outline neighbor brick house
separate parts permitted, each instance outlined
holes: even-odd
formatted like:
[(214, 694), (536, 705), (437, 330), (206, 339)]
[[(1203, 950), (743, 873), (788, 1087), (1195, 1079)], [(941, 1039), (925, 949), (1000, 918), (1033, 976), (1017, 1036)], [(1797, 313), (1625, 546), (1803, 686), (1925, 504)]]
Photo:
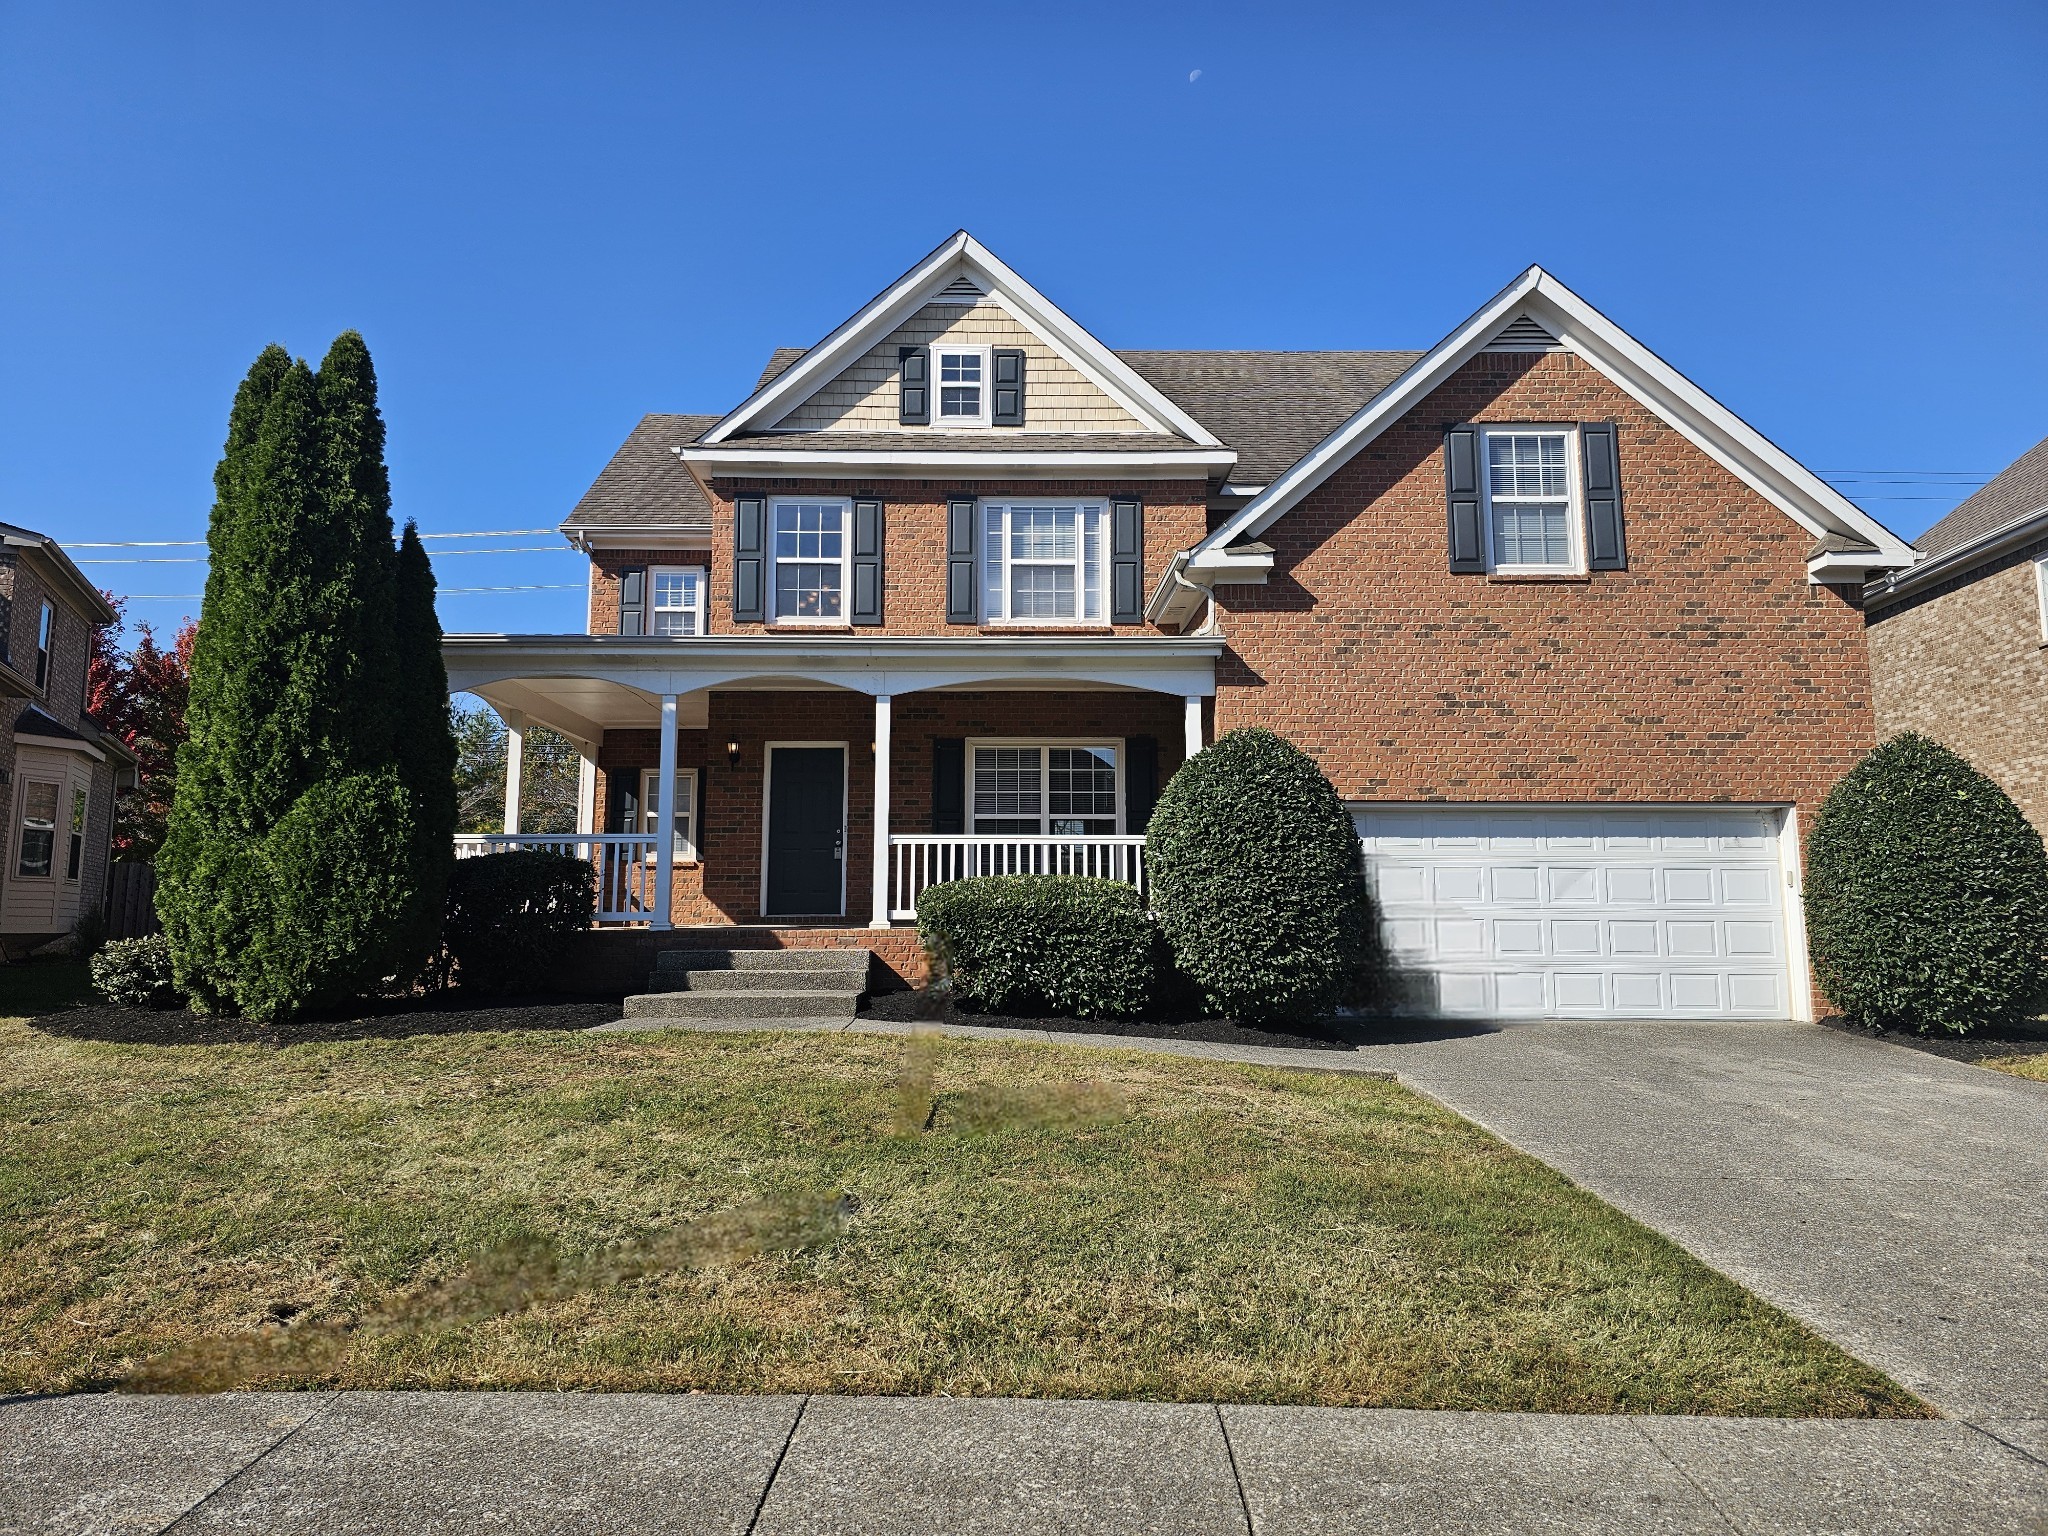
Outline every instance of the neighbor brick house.
[(1933, 737), (1960, 753), (2002, 786), (2037, 829), (2048, 835), (2048, 439), (2042, 440), (1917, 540), (1922, 563), (1873, 583), (1865, 593), (1874, 694), (1879, 729), (1884, 736), (1908, 729)]
[(750, 931), (744, 941), (865, 943), (909, 974), (918, 891), (963, 872), (1051, 868), (1141, 880), (1141, 837), (1159, 788), (1219, 731), (1268, 725), (1312, 752), (1356, 814), (1387, 929), (1419, 1001), (1449, 1012), (1789, 1016), (1811, 1009), (1796, 895), (1800, 821), (1875, 738), (1861, 592), (1872, 574), (1911, 564), (1913, 552), (1540, 269), (1531, 268), (1426, 352), (1114, 352), (963, 232), (945, 243), (814, 347), (774, 351), (753, 394), (722, 415), (645, 417), (570, 516), (563, 531), (591, 560), (588, 634), (449, 636), (450, 685), (571, 735), (585, 755), (584, 846), (597, 845), (605, 919)]
[(114, 793), (132, 774), (135, 758), (122, 743), (99, 730), (85, 714), (86, 675), (93, 628), (116, 620), (114, 611), (51, 538), (39, 533), (0, 522), (0, 789), (9, 811), (0, 865), (0, 945), (15, 956), (69, 932), (101, 905), (106, 888)]

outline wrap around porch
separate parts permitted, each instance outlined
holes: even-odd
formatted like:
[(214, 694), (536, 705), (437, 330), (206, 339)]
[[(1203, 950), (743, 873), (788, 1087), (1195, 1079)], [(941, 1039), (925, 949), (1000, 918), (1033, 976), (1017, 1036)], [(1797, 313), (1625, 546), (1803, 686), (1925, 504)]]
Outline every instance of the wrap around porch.
[[(504, 831), (457, 839), (459, 856), (520, 847), (546, 847), (592, 862), (598, 874), (598, 923), (660, 930), (760, 925), (883, 929), (914, 920), (920, 892), (942, 881), (985, 874), (1064, 872), (1144, 884), (1143, 830), (1159, 786), (1203, 743), (1220, 638), (980, 637), (975, 638), (452, 636), (444, 643), (451, 690), (484, 697), (508, 726)], [(534, 834), (518, 825), (522, 737), (531, 721), (569, 736), (582, 760), (575, 830)]]

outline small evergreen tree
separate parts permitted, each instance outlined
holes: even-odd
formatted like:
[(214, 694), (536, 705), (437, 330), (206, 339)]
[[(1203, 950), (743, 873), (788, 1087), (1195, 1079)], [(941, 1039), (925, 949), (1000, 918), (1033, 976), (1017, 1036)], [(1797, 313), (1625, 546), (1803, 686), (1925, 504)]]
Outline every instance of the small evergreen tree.
[(1814, 971), (1826, 995), (1850, 1018), (1869, 1027), (1964, 1033), (2013, 1020), (2041, 982), (2048, 948), (2048, 860), (2041, 837), (1999, 787), (1955, 753), (1924, 736), (1906, 732), (1872, 750), (1827, 796), (1808, 841), (1805, 906)]
[(1233, 730), (1179, 768), (1161, 794), (1147, 833), (1146, 858), (1152, 905), (1178, 971), (1201, 992), (1208, 1007), (1250, 1023), (1313, 1018), (1341, 1001), (1365, 1001), (1377, 979), (1377, 931), (1364, 883), (1357, 831), (1332, 786), (1312, 759), (1271, 730)]
[(414, 763), (447, 739), (445, 706), (426, 719), (403, 719), (398, 582), (374, 375), (359, 335), (338, 337), (318, 375), (277, 348), (265, 349), (236, 397), (208, 539), (212, 560), (194, 655), (185, 746), (160, 871), (158, 902), (180, 986), (205, 1003), (275, 1019), (364, 991), (423, 957), (432, 934), (419, 876), (440, 866), (418, 840), (447, 823), (446, 795), (424, 814), (408, 782)]
[(411, 798), (414, 820), (413, 857), (413, 914), (407, 952), (423, 965), (439, 941), (449, 877), (454, 863), (453, 839), (457, 829), (457, 745), (451, 726), (446, 670), (441, 651), (442, 633), (435, 611), (436, 579), (414, 523), (407, 521), (398, 551), (396, 573), (397, 755), (400, 774)]

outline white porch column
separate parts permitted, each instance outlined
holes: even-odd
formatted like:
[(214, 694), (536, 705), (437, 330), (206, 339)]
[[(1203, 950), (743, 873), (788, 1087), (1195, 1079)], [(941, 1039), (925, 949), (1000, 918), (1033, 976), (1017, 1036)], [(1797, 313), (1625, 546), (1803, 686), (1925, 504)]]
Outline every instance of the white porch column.
[(659, 770), (655, 834), (656, 842), (656, 880), (651, 927), (658, 931), (672, 928), (674, 828), (674, 790), (677, 761), (677, 694), (665, 694), (661, 696), (660, 721)]
[(579, 768), (576, 831), (579, 835), (589, 835), (595, 833), (595, 797), (597, 778), (596, 745), (578, 742)]
[(1203, 749), (1202, 695), (1189, 694), (1184, 696), (1185, 742), (1185, 756), (1190, 759)]
[(523, 740), (526, 722), (523, 712), (515, 710), (501, 710), (501, 715), (506, 727), (506, 764), (503, 829), (506, 834), (517, 834), (520, 830), (520, 810), (523, 767)]
[(890, 927), (890, 799), (892, 724), (891, 695), (878, 693), (875, 698), (874, 748), (874, 792), (871, 928)]

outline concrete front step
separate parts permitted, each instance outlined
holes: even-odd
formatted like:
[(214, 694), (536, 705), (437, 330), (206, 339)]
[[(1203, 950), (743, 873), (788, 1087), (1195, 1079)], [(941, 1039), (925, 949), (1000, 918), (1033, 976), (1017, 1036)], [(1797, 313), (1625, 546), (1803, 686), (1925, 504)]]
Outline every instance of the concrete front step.
[(856, 971), (864, 978), (872, 960), (871, 952), (865, 948), (831, 947), (811, 949), (715, 949), (675, 948), (660, 951), (655, 958), (655, 971), (730, 971), (737, 972)]
[(656, 970), (649, 980), (649, 992), (735, 993), (740, 992), (801, 990), (842, 991), (856, 997), (867, 988), (867, 968), (863, 966), (857, 969), (751, 970), (724, 970), (704, 968)]
[(626, 1019), (676, 1018), (715, 1021), (851, 1018), (857, 1010), (860, 992), (843, 990), (759, 990), (717, 993), (669, 990), (625, 998), (623, 1010)]

